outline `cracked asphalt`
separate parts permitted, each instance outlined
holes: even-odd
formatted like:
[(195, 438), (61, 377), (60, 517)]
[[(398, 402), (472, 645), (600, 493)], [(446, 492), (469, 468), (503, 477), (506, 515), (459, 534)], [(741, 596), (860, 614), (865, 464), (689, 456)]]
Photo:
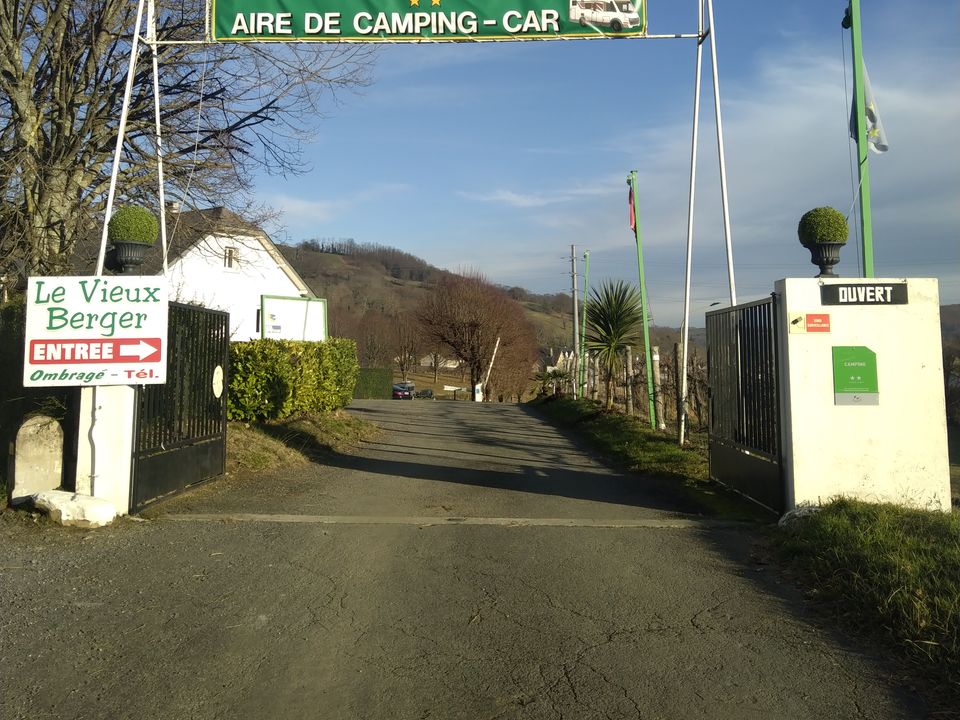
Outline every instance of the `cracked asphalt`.
[(141, 521), (128, 519), (96, 532), (60, 528), (7, 512), (0, 520), (0, 718), (301, 718), (364, 719), (819, 718), (918, 718), (929, 714), (920, 698), (899, 686), (897, 669), (880, 656), (855, 646), (806, 613), (801, 595), (757, 557), (757, 529), (690, 514), (664, 491), (608, 469), (522, 407), (444, 402), (365, 401), (351, 409), (384, 429), (379, 437), (350, 454), (288, 473), (218, 480), (153, 507)]

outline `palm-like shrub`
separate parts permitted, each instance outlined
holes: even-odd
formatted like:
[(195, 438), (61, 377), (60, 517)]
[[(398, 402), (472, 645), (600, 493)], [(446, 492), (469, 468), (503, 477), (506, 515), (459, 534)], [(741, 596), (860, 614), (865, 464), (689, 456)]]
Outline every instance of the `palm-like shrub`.
[(640, 340), (642, 316), (642, 306), (640, 294), (637, 289), (622, 281), (606, 281), (598, 288), (592, 289), (586, 308), (587, 328), (585, 342), (588, 349), (596, 354), (603, 369), (606, 386), (606, 409), (613, 409), (613, 381), (620, 364), (621, 353), (628, 345), (632, 345)]

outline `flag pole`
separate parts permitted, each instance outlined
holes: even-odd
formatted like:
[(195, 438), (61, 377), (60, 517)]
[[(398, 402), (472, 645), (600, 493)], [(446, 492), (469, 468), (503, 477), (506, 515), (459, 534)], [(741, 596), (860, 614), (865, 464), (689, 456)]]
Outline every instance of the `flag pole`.
[(648, 324), (648, 305), (639, 217), (639, 201), (637, 189), (637, 171), (631, 171), (626, 182), (630, 185), (632, 203), (631, 208), (634, 221), (634, 231), (636, 242), (638, 261), (638, 268), (642, 308), (642, 320), (646, 365), (647, 389), (650, 424), (652, 429), (656, 430), (656, 419), (653, 387), (652, 358)]
[(861, 219), (861, 236), (863, 263), (863, 278), (874, 278), (874, 267), (868, 154), (869, 146), (866, 129), (864, 68), (862, 57), (862, 42), (860, 4), (860, 0), (850, 0), (848, 10), (843, 21), (843, 27), (851, 29), (856, 131), (856, 140), (858, 155), (859, 203)]

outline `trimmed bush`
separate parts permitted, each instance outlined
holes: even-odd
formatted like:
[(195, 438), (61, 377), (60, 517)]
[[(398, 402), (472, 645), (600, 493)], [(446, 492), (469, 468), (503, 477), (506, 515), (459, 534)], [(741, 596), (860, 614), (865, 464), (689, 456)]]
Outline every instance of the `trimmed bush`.
[(391, 368), (360, 368), (357, 384), (353, 395), (353, 399), (392, 399), (393, 372)]
[(821, 243), (846, 243), (849, 235), (849, 229), (845, 217), (837, 210), (831, 207), (818, 207), (809, 211), (802, 216), (798, 225), (798, 234), (801, 244), (805, 247)]
[(331, 411), (345, 406), (352, 398), (358, 372), (356, 345), (351, 339), (333, 338), (325, 342), (309, 342), (265, 339), (231, 344), (230, 375), (227, 404), (229, 420), (275, 420), (306, 413)]
[(108, 224), (108, 240), (112, 243), (119, 242), (131, 242), (152, 245), (156, 242), (159, 232), (159, 222), (155, 215), (143, 207), (134, 205), (120, 208), (112, 216)]

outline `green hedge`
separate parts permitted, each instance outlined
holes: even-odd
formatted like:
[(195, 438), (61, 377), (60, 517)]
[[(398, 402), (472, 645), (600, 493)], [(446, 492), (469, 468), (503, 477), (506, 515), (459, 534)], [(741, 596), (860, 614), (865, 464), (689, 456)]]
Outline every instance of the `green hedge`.
[(356, 345), (352, 339), (332, 338), (325, 342), (309, 342), (265, 339), (231, 344), (230, 375), (227, 403), (228, 418), (232, 420), (259, 420), (280, 419), (304, 413), (329, 411), (344, 407), (351, 400), (357, 380), (358, 368)]
[(392, 399), (393, 370), (389, 368), (360, 368), (357, 384), (353, 395), (353, 399)]

